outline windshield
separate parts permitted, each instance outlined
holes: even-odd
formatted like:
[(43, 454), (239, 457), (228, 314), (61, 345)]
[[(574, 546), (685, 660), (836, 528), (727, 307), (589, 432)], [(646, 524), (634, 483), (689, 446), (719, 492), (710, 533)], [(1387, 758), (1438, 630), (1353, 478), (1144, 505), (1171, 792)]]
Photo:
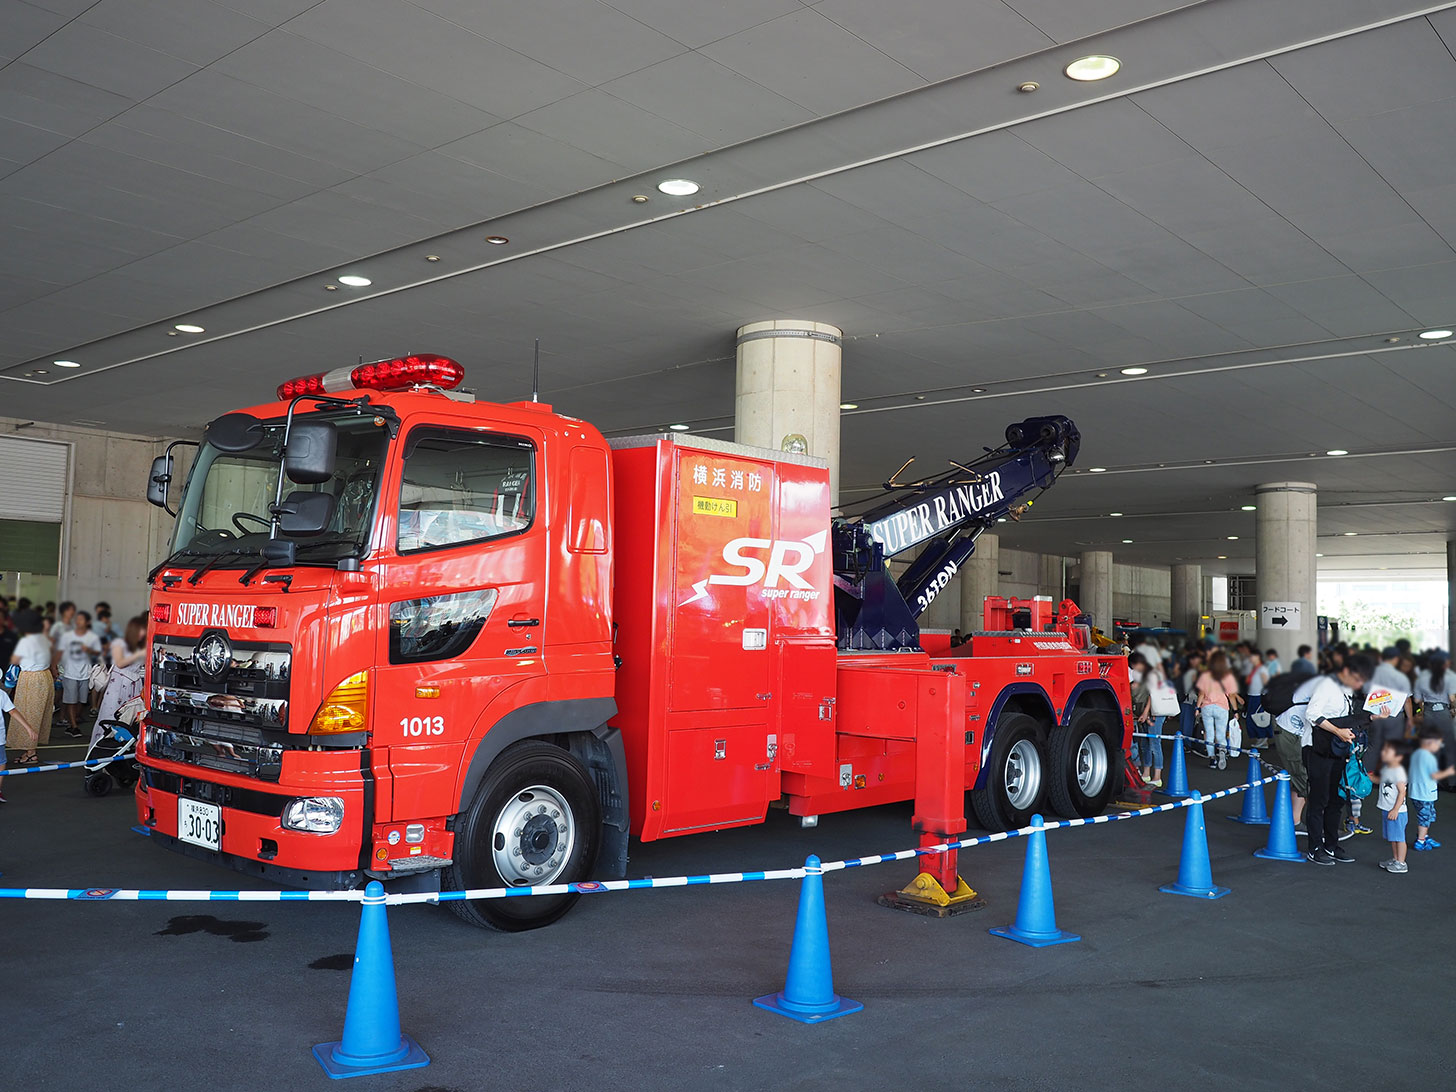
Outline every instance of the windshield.
[[(172, 551), (186, 551), (189, 557), (214, 558), (224, 567), (252, 565), (270, 534), (270, 506), (276, 501), (281, 464), (282, 421), (264, 423), (262, 443), (245, 453), (223, 452), (204, 442), (200, 449), (183, 496)], [(328, 562), (362, 554), (368, 545), (371, 521), (389, 434), (371, 415), (331, 417), (338, 429), (338, 444), (334, 475), (323, 483), (306, 486), (284, 481), (284, 497), (301, 492), (323, 492), (334, 496), (333, 514), (326, 529), (319, 534), (306, 536), (278, 535), (296, 541), (298, 562)], [(225, 554), (237, 554), (236, 558), (220, 558)]]

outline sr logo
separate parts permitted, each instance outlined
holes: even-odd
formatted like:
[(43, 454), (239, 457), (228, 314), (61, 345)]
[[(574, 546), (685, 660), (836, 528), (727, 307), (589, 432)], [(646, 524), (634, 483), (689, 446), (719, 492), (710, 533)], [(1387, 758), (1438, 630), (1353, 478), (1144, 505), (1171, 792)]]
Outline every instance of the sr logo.
[(824, 552), (828, 531), (821, 531), (805, 540), (772, 540), (749, 537), (734, 538), (723, 546), (722, 561), (736, 572), (715, 573), (692, 585), (694, 594), (682, 602), (686, 605), (707, 597), (709, 586), (719, 585), (748, 587), (762, 583), (765, 597), (778, 598), (817, 599), (820, 593), (802, 574), (812, 565), (816, 556)]

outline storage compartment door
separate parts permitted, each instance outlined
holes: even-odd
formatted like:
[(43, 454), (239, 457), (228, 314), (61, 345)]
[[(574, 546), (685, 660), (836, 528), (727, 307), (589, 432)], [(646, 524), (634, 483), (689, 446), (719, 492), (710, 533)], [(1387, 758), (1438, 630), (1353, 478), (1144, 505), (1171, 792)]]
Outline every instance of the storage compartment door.
[(668, 731), (666, 784), (671, 787), (664, 803), (663, 836), (758, 823), (766, 817), (773, 763), (768, 754), (766, 726), (761, 723), (672, 730)]

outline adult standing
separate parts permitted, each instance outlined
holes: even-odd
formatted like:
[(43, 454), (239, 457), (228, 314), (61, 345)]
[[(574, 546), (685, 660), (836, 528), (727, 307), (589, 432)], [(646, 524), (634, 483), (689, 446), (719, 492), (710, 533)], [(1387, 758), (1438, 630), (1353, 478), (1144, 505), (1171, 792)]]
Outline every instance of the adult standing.
[(1229, 717), (1238, 707), (1238, 684), (1225, 653), (1221, 649), (1210, 656), (1207, 669), (1197, 677), (1194, 687), (1199, 717), (1203, 727), (1205, 748), (1210, 768), (1224, 769), (1227, 765)]
[[(1402, 708), (1394, 717), (1373, 719), (1369, 731), (1369, 744), (1366, 756), (1366, 768), (1373, 774), (1377, 773), (1381, 765), (1380, 754), (1385, 740), (1404, 740), (1411, 722), (1413, 707), (1412, 698), (1408, 696)], [(1398, 648), (1391, 646), (1381, 651), (1381, 662), (1375, 667), (1370, 679), (1372, 687), (1384, 688), (1410, 695), (1412, 691), (1412, 683), (1400, 670), (1398, 666), (1400, 655)]]
[[(1415, 684), (1413, 697), (1421, 706), (1421, 718), (1425, 726), (1440, 729), (1445, 753), (1442, 766), (1456, 765), (1456, 728), (1453, 724), (1452, 708), (1456, 701), (1456, 674), (1450, 670), (1449, 657), (1440, 649), (1427, 655), (1427, 668), (1420, 673)], [(1456, 788), (1449, 781), (1439, 784), (1441, 788), (1452, 790)]]
[[(24, 634), (16, 645), (11, 662), (19, 666), (20, 674), (13, 700), (22, 717), (13, 719), (9, 729), (8, 748), (22, 751), (17, 761), (20, 765), (38, 761), (37, 746), (48, 742), (54, 705), (54, 677), (52, 669), (52, 651), (42, 617), (34, 610), (17, 611), (16, 622)], [(21, 719), (32, 727), (25, 735), (16, 721)]]
[(114, 718), (119, 707), (138, 695), (142, 689), (145, 670), (147, 615), (141, 614), (129, 620), (121, 637), (112, 642), (110, 650), (112, 666), (107, 685), (101, 699), (91, 737), (93, 746), (103, 732), (103, 722)]
[(1354, 860), (1339, 844), (1339, 832), (1344, 803), (1338, 789), (1355, 734), (1352, 727), (1338, 722), (1350, 716), (1353, 709), (1353, 692), (1363, 686), (1373, 673), (1374, 665), (1369, 657), (1359, 652), (1345, 656), (1337, 675), (1321, 677), (1310, 690), (1307, 703), (1293, 708), (1290, 713), (1301, 725), (1302, 757), (1308, 774), (1309, 790), (1306, 818), (1309, 839), (1306, 860), (1321, 865), (1350, 862)]
[(1310, 645), (1300, 645), (1297, 651), (1297, 656), (1291, 665), (1289, 670), (1292, 675), (1315, 677), (1319, 672), (1314, 660), (1314, 651)]
[[(1251, 653), (1248, 671), (1245, 678), (1246, 688), (1246, 711), (1245, 721), (1249, 736), (1264, 740), (1272, 737), (1272, 728), (1266, 724), (1261, 727), (1254, 720), (1255, 715), (1261, 712), (1262, 695), (1271, 677), (1261, 654), (1251, 646)], [(1259, 719), (1267, 721), (1268, 717)]]

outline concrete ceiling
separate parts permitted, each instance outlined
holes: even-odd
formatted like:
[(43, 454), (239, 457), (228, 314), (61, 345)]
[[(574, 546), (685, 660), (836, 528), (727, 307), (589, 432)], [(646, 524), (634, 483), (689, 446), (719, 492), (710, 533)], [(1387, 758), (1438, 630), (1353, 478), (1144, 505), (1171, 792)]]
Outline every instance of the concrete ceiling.
[[(528, 391), (531, 339), (541, 337), (544, 397), (614, 433), (681, 423), (731, 436), (734, 328), (773, 316), (820, 319), (845, 329), (843, 483), (851, 501), (914, 453), (930, 469), (996, 442), (1007, 421), (1050, 411), (1073, 416), (1085, 435), (1080, 468), (1002, 538), (1005, 546), (1067, 552), (1104, 545), (1129, 562), (1201, 561), (1217, 572), (1252, 568), (1254, 485), (1293, 478), (1318, 484), (1325, 569), (1441, 574), (1456, 509), (1456, 344), (1416, 336), (1456, 319), (1456, 5), (1389, 0), (821, 0), (533, 0), (6, 0), (0, 17), (0, 413), (167, 435), (263, 397), (287, 376), (416, 349), (457, 356), (478, 395), (510, 401)], [(1096, 51), (1124, 61), (1117, 77), (1083, 85), (1061, 75), (1067, 61)], [(703, 185), (692, 199), (661, 196), (655, 182), (681, 174)], [(371, 277), (370, 288), (327, 290), (347, 271)]]

